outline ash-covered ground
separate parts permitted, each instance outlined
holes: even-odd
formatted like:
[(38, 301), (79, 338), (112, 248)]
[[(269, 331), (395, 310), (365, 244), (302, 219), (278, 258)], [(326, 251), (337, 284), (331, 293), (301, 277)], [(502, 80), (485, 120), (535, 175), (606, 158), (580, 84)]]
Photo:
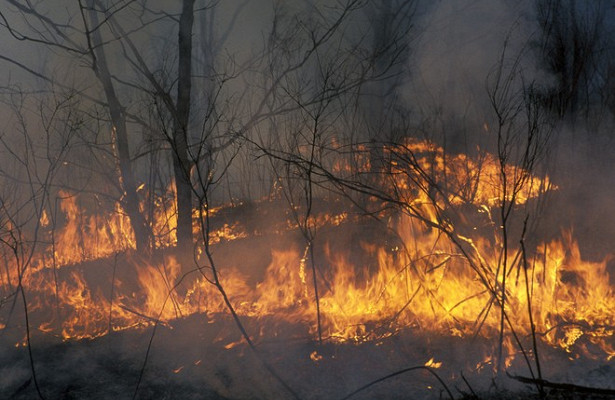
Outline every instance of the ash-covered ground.
[[(536, 386), (517, 382), (506, 374), (529, 376), (528, 368), (521, 356), (499, 376), (494, 375), (493, 362), (485, 362), (485, 355), (493, 352), (495, 339), (463, 338), (427, 333), (417, 328), (409, 328), (387, 338), (365, 343), (343, 343), (328, 341), (320, 344), (304, 335), (305, 327), (287, 324), (276, 338), (255, 340), (256, 353), (246, 345), (234, 323), (228, 316), (218, 316), (215, 320), (204, 315), (194, 315), (166, 324), (117, 332), (95, 339), (63, 342), (56, 338), (36, 334), (31, 343), (33, 365), (41, 394), (47, 399), (311, 399), (342, 399), (372, 382), (410, 368), (429, 365), (442, 382), (424, 368), (410, 370), (379, 382), (353, 395), (351, 399), (432, 399), (449, 398), (448, 390), (456, 399), (539, 398)], [(615, 388), (615, 362), (572, 355), (541, 345), (542, 377), (550, 382), (569, 383), (596, 388)], [(38, 396), (33, 378), (28, 349), (11, 345), (10, 331), (4, 330), (1, 356), (0, 397), (8, 399), (32, 399)], [(581, 393), (546, 388), (547, 398), (610, 398), (606, 395)], [(257, 332), (267, 321), (242, 318), (248, 332)]]

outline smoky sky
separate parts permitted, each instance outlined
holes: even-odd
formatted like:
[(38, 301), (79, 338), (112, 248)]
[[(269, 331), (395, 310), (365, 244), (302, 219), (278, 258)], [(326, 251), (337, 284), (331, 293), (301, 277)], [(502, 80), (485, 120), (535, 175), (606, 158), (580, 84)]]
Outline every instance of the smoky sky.
[[(413, 27), (407, 38), (410, 48), (400, 90), (408, 111), (419, 121), (435, 114), (482, 127), (489, 109), (487, 94), (488, 78), (503, 55), (509, 60), (521, 57), (524, 80), (548, 86), (553, 77), (538, 65), (533, 45), (538, 30), (534, 1), (490, 0), (460, 0), (438, 1), (416, 0)], [(285, 14), (308, 13), (316, 7), (324, 13), (332, 8), (324, 1), (288, 1), (259, 0), (255, 1), (218, 2), (207, 18), (197, 10), (195, 32), (211, 29), (217, 37), (216, 48), (221, 58), (231, 59), (239, 64), (261, 51), (272, 28), (274, 9), (282, 9)], [(99, 91), (86, 56), (68, 54), (63, 49), (17, 40), (5, 30), (0, 41), (0, 54), (33, 69), (50, 75), (55, 82), (73, 85), (79, 89)], [(177, 61), (169, 50), (174, 44), (176, 33), (175, 28), (159, 24), (152, 24), (150, 29), (141, 30), (135, 38), (143, 41), (143, 53), (152, 67), (165, 64), (172, 65)], [(5, 85), (15, 85), (30, 91), (48, 90), (51, 84), (34, 77), (23, 69), (5, 60), (0, 60)], [(47, 16), (82, 29), (74, 1), (54, 0), (39, 3)], [(15, 9), (6, 2), (0, 8), (15, 29), (28, 30)], [(154, 12), (178, 13), (180, 2), (151, 1), (147, 3)], [(130, 66), (120, 57), (111, 58), (115, 70), (126, 74), (126, 81), (142, 83), (133, 79)], [(130, 94), (127, 89), (124, 99), (128, 107), (138, 107), (141, 99)], [(236, 79), (237, 88), (244, 84), (256, 84), (249, 75), (244, 79)], [(114, 43), (109, 43), (109, 51), (118, 54), (122, 50)], [(579, 2), (581, 16), (590, 2)], [(207, 2), (197, 2), (197, 8), (213, 5)], [(357, 18), (355, 24), (368, 23), (366, 18)], [(195, 71), (199, 70), (199, 55), (195, 59)], [(11, 135), (11, 129), (6, 129), (5, 135)], [(136, 24), (138, 20), (124, 22)], [(198, 42), (196, 47), (207, 45)], [(93, 94), (102, 98), (101, 93)]]
[[(459, 0), (455, 1), (433, 2), (418, 17), (419, 33), (414, 45), (413, 55), (410, 60), (410, 77), (405, 92), (407, 100), (418, 108), (425, 108), (431, 111), (435, 107), (440, 107), (447, 113), (459, 116), (484, 117), (479, 115), (485, 107), (487, 78), (501, 59), (505, 43), (507, 43), (506, 57), (510, 59), (522, 53), (535, 29), (530, 18), (532, 8), (528, 1), (512, 2), (504, 0), (484, 1), (473, 1)], [(536, 76), (532, 62), (528, 60), (524, 65), (532, 80)]]
[[(453, 113), (465, 113), (484, 98), (486, 77), (493, 68), (501, 55), (504, 44), (508, 39), (507, 53), (512, 57), (523, 51), (536, 28), (532, 20), (533, 8), (530, 1), (490, 0), (452, 0), (448, 1), (416, 1), (416, 12), (412, 22), (415, 26), (408, 38), (413, 55), (407, 60), (408, 71), (403, 92), (411, 108), (418, 109), (439, 105)], [(222, 39), (218, 51), (238, 61), (248, 58), (262, 47), (271, 26), (274, 7), (281, 5), (287, 13), (304, 12), (310, 8), (309, 2), (296, 1), (279, 3), (268, 0), (241, 2), (219, 2), (209, 20), (202, 19), (197, 12), (195, 30), (212, 28), (204, 25), (211, 23), (215, 34)], [(92, 77), (84, 63), (63, 55), (61, 50), (17, 40), (5, 31), (0, 44), (0, 53), (6, 57), (14, 59), (35, 70), (43, 70), (54, 74), (58, 81), (78, 81), (83, 85), (88, 83), (79, 80), (80, 75)], [(151, 64), (160, 63), (165, 56), (163, 41), (175, 34), (171, 29), (166, 30), (164, 26), (153, 24), (153, 29), (142, 31), (141, 39), (152, 43), (150, 54), (145, 48)], [(42, 4), (49, 17), (81, 27), (74, 3), (66, 0), (54, 0)], [(4, 80), (35, 88), (42, 83), (15, 65), (2, 62)], [(153, 1), (148, 3), (154, 12), (178, 12), (178, 2)], [(4, 6), (3, 10), (9, 18), (17, 15), (11, 6)], [(18, 29), (27, 28), (15, 18), (9, 21)], [(525, 67), (529, 70), (535, 67), (529, 61)], [(66, 70), (55, 70), (54, 62)], [(118, 68), (127, 71), (127, 66), (119, 63)], [(533, 71), (527, 75), (536, 75)]]

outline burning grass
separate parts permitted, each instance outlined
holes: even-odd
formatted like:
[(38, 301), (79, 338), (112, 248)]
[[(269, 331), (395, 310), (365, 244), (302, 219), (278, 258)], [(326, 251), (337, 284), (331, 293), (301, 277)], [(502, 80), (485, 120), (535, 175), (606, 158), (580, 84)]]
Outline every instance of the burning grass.
[[(93, 397), (110, 379), (122, 382), (116, 391), (110, 386), (103, 397), (129, 391), (145, 378), (140, 397), (190, 398), (203, 389), (213, 398), (274, 398), (283, 390), (263, 369), (264, 364), (280, 372), (280, 378), (306, 398), (340, 398), (370, 381), (407, 369), (412, 378), (397, 378), (356, 395), (371, 398), (381, 386), (386, 399), (410, 392), (425, 397), (441, 396), (443, 388), (426, 369), (461, 388), (460, 395), (474, 386), (464, 376), (477, 380), (476, 387), (485, 389), (486, 378), (504, 370), (534, 375), (547, 362), (549, 376), (571, 380), (550, 363), (555, 360), (570, 371), (592, 365), (591, 373), (612, 375), (615, 298), (606, 262), (585, 261), (571, 233), (526, 241), (526, 224), (502, 222), (496, 216), (509, 206), (512, 212), (538, 204), (541, 193), (554, 189), (547, 178), (541, 179), (515, 167), (499, 168), (493, 156), (471, 162), (466, 156), (446, 156), (440, 147), (410, 142), (387, 150), (391, 155), (391, 170), (381, 184), (383, 192), (369, 193), (362, 201), (362, 210), (339, 197), (318, 201), (301, 221), (301, 206), (283, 207), (281, 199), (210, 209), (209, 248), (218, 276), (198, 243), (192, 258), (174, 250), (175, 215), (173, 205), (164, 199), (152, 222), (158, 250), (146, 258), (136, 254), (130, 225), (117, 205), (114, 212), (93, 213), (80, 208), (77, 196), (62, 193), (62, 226), (51, 226), (47, 214), (40, 218), (43, 240), (24, 258), (6, 253), (1, 288), (4, 300), (1, 318), (4, 342), (18, 347), (2, 356), (10, 363), (17, 361), (28, 339), (24, 334), (27, 327), (36, 367), (41, 370), (41, 385), (78, 397)], [(17, 371), (8, 378), (5, 395), (20, 398), (32, 393), (31, 384)], [(68, 366), (89, 363), (87, 369), (79, 370), (77, 383), (53, 376), (59, 362)], [(498, 172), (520, 183), (510, 193), (497, 187)], [(17, 289), (22, 286), (27, 302), (28, 319), (19, 313)], [(386, 208), (383, 193), (397, 194), (398, 209)], [(116, 376), (109, 364), (107, 350), (123, 362)], [(237, 328), (239, 322), (259, 352), (252, 352)], [(106, 372), (99, 382), (92, 378), (98, 368)], [(80, 354), (91, 346), (97, 350), (90, 356)], [(434, 192), (432, 181), (447, 182)], [(306, 227), (317, 234), (307, 240)], [(229, 297), (227, 305), (216, 281)]]

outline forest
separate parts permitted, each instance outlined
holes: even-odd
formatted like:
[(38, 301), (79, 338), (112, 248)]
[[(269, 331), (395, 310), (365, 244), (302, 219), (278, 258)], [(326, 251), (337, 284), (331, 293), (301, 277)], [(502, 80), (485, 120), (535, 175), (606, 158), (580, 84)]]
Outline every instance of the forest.
[(334, 0), (5, 0), (0, 6), (0, 63), (4, 71), (0, 86), (0, 246), (0, 397), (10, 399), (381, 399), (615, 398), (614, 239), (615, 70), (615, 2), (608, 0)]

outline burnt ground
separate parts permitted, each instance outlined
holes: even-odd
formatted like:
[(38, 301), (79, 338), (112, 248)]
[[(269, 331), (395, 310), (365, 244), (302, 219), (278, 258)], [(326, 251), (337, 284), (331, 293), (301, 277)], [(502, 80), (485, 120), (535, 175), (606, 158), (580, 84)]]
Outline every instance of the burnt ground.
[[(446, 388), (434, 376), (422, 368), (411, 370), (381, 381), (354, 395), (351, 399), (433, 399), (448, 398), (447, 388), (456, 399), (540, 399), (534, 386), (518, 382), (504, 375), (494, 379), (492, 364), (483, 362), (484, 354), (493, 350), (489, 340), (432, 335), (410, 328), (390, 337), (360, 344), (327, 342), (319, 344), (307, 337), (305, 326), (289, 324), (278, 329), (279, 336), (256, 340), (258, 356), (242, 341), (234, 324), (227, 316), (192, 315), (175, 321), (170, 325), (151, 326), (117, 332), (95, 339), (63, 342), (53, 336), (37, 335), (32, 339), (32, 354), (39, 387), (45, 399), (202, 399), (221, 400), (292, 399), (292, 395), (266, 369), (264, 362), (302, 399), (340, 400), (358, 389), (382, 378), (413, 367), (422, 366), (432, 358), (442, 363), (441, 367), (433, 370), (444, 383)], [(615, 362), (580, 359), (570, 360), (565, 352), (549, 350), (543, 353), (543, 374), (549, 381), (572, 383), (593, 387), (612, 387), (615, 380)], [(29, 399), (38, 398), (32, 376), (27, 348), (10, 345), (10, 328), (2, 337), (0, 356), (0, 399)], [(546, 399), (600, 399), (615, 398), (611, 396), (545, 388)], [(248, 332), (255, 332), (271, 321), (242, 318)], [(520, 362), (508, 368), (507, 373), (528, 376), (527, 366)]]
[[(51, 334), (35, 331), (31, 346), (38, 385), (45, 399), (217, 399), (234, 400), (291, 399), (293, 395), (267, 371), (264, 362), (302, 399), (339, 400), (370, 383), (403, 370), (424, 365), (432, 358), (443, 365), (435, 371), (446, 387), (424, 369), (408, 371), (372, 385), (350, 398), (357, 399), (432, 399), (448, 398), (448, 388), (456, 399), (541, 399), (534, 385), (521, 383), (504, 375), (494, 378), (492, 362), (485, 361), (485, 354), (493, 354), (495, 339), (465, 338), (427, 333), (419, 327), (408, 327), (392, 336), (364, 343), (316, 343), (308, 333), (307, 324), (287, 324), (265, 339), (256, 339), (257, 355), (242, 341), (236, 326), (228, 316), (197, 314), (155, 327), (150, 325), (113, 333), (94, 339), (64, 341)], [(298, 232), (273, 232), (287, 220), (258, 205), (243, 205), (231, 215), (246, 221), (250, 235), (250, 257), (246, 258), (238, 249), (245, 247), (244, 240), (224, 242), (216, 246), (216, 258), (250, 271), (253, 281), (262, 280), (258, 273), (270, 260), (270, 242), (282, 247), (301, 238)], [(24, 335), (23, 317), (18, 310), (0, 333), (0, 399), (32, 399), (38, 397), (32, 376), (29, 353), (26, 347), (14, 347)], [(543, 346), (541, 358), (544, 378), (556, 383), (572, 383), (593, 388), (615, 388), (615, 361), (596, 358), (588, 351), (578, 357)], [(396, 239), (383, 228), (369, 230), (355, 221), (344, 227), (346, 234), (339, 238), (335, 229), (323, 228), (319, 233), (320, 240), (336, 237), (338, 246), (348, 249), (363, 239), (367, 232), (371, 242), (375, 237), (385, 243)], [(124, 260), (120, 259), (91, 261), (59, 270), (67, 274), (76, 269), (82, 272), (88, 281), (99, 282), (108, 290), (113, 269)], [(544, 216), (549, 226), (562, 226), (560, 218), (569, 217), (578, 230), (591, 230), (597, 217), (586, 220), (579, 214), (561, 212), (563, 206), (550, 209)], [(600, 227), (599, 236), (583, 235), (581, 245), (599, 258), (607, 252), (612, 231)], [(546, 387), (543, 399), (609, 399), (615, 396)], [(248, 331), (255, 336), (272, 321), (241, 318)], [(512, 375), (530, 376), (527, 365), (517, 356), (518, 361), (507, 370)], [(116, 278), (128, 282), (136, 280), (133, 270), (118, 268)], [(269, 232), (257, 231), (263, 219), (274, 222)], [(555, 203), (565, 202), (569, 192), (560, 190), (554, 197)], [(602, 206), (606, 203), (587, 194)], [(557, 235), (560, 228), (554, 229), (549, 235)]]

